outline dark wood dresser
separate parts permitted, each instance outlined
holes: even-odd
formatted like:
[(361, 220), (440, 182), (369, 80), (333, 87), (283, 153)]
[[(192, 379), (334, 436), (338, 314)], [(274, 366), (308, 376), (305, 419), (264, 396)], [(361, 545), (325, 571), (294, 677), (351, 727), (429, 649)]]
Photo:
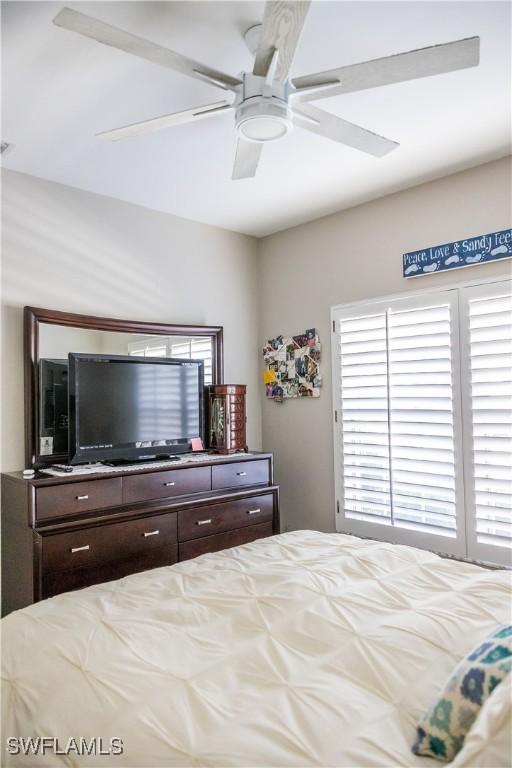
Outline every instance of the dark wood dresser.
[(265, 453), (252, 453), (221, 458), (209, 455), (198, 461), (161, 467), (76, 476), (64, 474), (56, 477), (41, 473), (28, 480), (19, 472), (2, 474), (2, 615), (42, 599), (67, 591), (118, 578), (136, 572), (173, 563), (252, 541), (279, 532), (278, 486), (273, 485), (272, 455)]

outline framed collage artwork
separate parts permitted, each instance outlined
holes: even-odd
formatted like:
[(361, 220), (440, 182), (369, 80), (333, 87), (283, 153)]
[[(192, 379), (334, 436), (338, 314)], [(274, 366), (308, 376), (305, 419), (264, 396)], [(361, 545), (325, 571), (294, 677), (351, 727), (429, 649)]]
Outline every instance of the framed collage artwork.
[(278, 336), (269, 340), (263, 350), (263, 355), (266, 368), (263, 377), (266, 388), (266, 396), (277, 402), (281, 402), (285, 399), (303, 397), (319, 397), (322, 383), (320, 372), (321, 346), (315, 327), (307, 330), (302, 334), (291, 337)]

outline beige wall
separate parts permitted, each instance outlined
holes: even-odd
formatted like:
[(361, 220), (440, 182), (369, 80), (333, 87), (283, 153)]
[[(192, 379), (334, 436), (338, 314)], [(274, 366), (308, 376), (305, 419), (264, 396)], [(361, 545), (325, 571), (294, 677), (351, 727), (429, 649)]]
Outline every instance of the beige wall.
[(102, 334), (105, 332), (46, 324), (44, 324), (40, 327), (39, 338), (39, 358), (67, 359), (69, 352), (92, 353), (100, 353), (103, 351), (102, 346)]
[(286, 401), (282, 406), (266, 400), (262, 388), (263, 446), (275, 454), (276, 477), (281, 486), (282, 528), (312, 528), (334, 531), (334, 501), (330, 343), (330, 307), (338, 304), (436, 286), (442, 287), (460, 281), (510, 274), (510, 261), (405, 281), (401, 275), (401, 253), (505, 228), (510, 226), (511, 196), (511, 168), (509, 159), (504, 159), (387, 197), (265, 238), (260, 245), (260, 346), (270, 337), (280, 334), (293, 335), (311, 327), (318, 328), (323, 348), (322, 370), (324, 385), (320, 399)]
[(257, 242), (251, 238), (13, 172), (3, 171), (2, 288), (2, 470), (23, 468), (23, 407), (22, 308), (26, 305), (116, 317), (168, 322), (224, 325), (225, 381), (248, 384), (248, 438), (251, 446), (257, 448), (261, 445), (261, 411), (258, 380), (257, 299), (254, 289), (257, 279)]
[[(510, 226), (510, 160), (501, 160), (381, 199), (257, 241), (250, 238), (12, 172), (3, 174), (3, 230), (2, 469), (15, 469), (23, 466), (22, 306), (26, 304), (127, 318), (225, 325), (225, 380), (248, 384), (248, 429), (250, 446), (260, 447), (263, 426), (263, 448), (274, 451), (277, 480), (281, 485), (283, 527), (334, 530), (330, 338), (329, 317), (331, 305), (483, 277), (509, 274), (510, 261), (405, 281), (401, 276), (401, 253)], [(265, 340), (280, 333), (288, 335), (317, 326), (323, 345), (323, 390), (319, 400), (291, 400), (280, 406), (265, 399), (260, 374), (263, 368), (260, 348)]]

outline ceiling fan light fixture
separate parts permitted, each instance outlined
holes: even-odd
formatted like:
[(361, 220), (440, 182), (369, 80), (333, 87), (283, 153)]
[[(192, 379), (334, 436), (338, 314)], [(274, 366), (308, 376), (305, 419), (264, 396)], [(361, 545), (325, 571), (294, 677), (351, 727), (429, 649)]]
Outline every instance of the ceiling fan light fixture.
[(256, 97), (244, 101), (239, 106), (236, 113), (236, 126), (239, 136), (246, 140), (260, 143), (272, 141), (283, 138), (292, 128), (290, 112), (286, 102), (274, 98)]
[(287, 125), (277, 118), (271, 117), (254, 117), (243, 121), (239, 126), (239, 133), (246, 139), (252, 141), (261, 142), (272, 141), (284, 137), (288, 131)]
[[(70, 8), (62, 8), (53, 20), (55, 25), (114, 48), (231, 92), (235, 98), (184, 110), (101, 133), (102, 137), (114, 140), (235, 111), (235, 127), (238, 135), (232, 179), (247, 179), (255, 176), (264, 144), (287, 136), (294, 126), (306, 130), (338, 143), (377, 157), (382, 157), (398, 147), (397, 143), (308, 103), (318, 99), (399, 83), (477, 66), (479, 62), (480, 38), (475, 36), (349, 65), (290, 79), (290, 69), (307, 15), (311, 0), (265, 1), (262, 24), (254, 25), (246, 31), (245, 41), (255, 56), (252, 71), (242, 71), (237, 78)], [(5, 153), (10, 147), (3, 142), (0, 153)]]

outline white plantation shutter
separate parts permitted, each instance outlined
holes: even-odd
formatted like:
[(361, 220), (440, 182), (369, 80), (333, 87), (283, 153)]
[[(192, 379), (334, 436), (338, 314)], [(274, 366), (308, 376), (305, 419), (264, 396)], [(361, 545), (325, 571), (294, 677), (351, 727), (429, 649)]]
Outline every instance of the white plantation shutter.
[(396, 526), (452, 537), (456, 535), (456, 509), (452, 337), (451, 306), (443, 295), (443, 303), (426, 306), (399, 308), (391, 306), (388, 312), (388, 329), (391, 445), (392, 463), (393, 516)]
[(128, 351), (130, 356), (148, 357), (166, 357), (167, 353), (167, 349), (166, 338), (157, 342), (140, 342), (130, 343), (128, 346)]
[(144, 356), (147, 357), (166, 357), (166, 346), (161, 346), (159, 347), (149, 347), (145, 349)]
[(458, 341), (457, 292), (447, 291), (425, 297), (374, 303), (366, 306), (342, 308), (334, 311), (336, 342), (333, 353), (336, 419), (335, 449), (339, 530), (437, 549), (454, 554), (464, 554), (463, 496), (460, 445), (461, 432), (458, 357), (452, 353)]
[(183, 341), (172, 343), (170, 349), (170, 356), (174, 358), (204, 360), (204, 381), (205, 385), (212, 384), (212, 340), (208, 337), (202, 337), (198, 338), (194, 338)]
[(204, 360), (204, 381), (205, 385), (213, 383), (212, 378), (212, 339), (209, 337), (185, 338), (176, 342), (176, 337), (150, 337), (143, 338), (139, 341), (128, 344), (128, 351), (130, 356), (156, 357), (174, 357), (180, 359)]
[(341, 402), (339, 413), (341, 432), (341, 453), (344, 470), (344, 508), (346, 516), (354, 520), (366, 521), (389, 525), (391, 521), (388, 406), (388, 374), (386, 336), (386, 314), (382, 313), (365, 316), (348, 316), (339, 321), (339, 349), (344, 362), (340, 372), (339, 391)]
[(466, 504), (468, 512), (468, 556), (478, 559), (510, 564), (512, 552), (512, 298), (510, 280), (461, 290), (462, 353), (464, 392), (464, 410), (467, 434), (465, 444), (466, 490)]

